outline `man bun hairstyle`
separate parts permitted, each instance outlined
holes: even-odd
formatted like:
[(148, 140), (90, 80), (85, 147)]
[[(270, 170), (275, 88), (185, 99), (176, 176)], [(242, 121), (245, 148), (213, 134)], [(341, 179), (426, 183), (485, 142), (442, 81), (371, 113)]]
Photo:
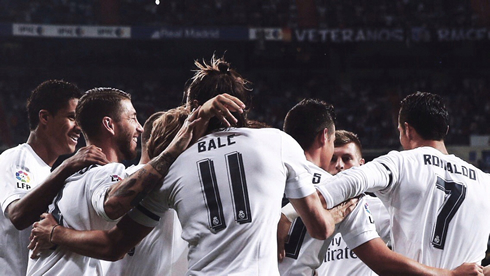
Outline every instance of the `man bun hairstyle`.
[[(193, 77), (188, 82), (185, 94), (186, 102), (191, 108), (195, 108), (199, 105), (203, 104), (208, 100), (220, 94), (226, 93), (238, 98), (249, 108), (251, 101), (249, 93), (252, 89), (248, 87), (249, 82), (245, 79), (237, 72), (231, 68), (230, 63), (226, 62), (223, 57), (217, 58), (213, 55), (209, 64), (204, 61), (201, 64), (198, 60), (194, 63), (197, 68)], [(236, 127), (246, 127), (248, 122), (246, 117), (248, 109), (243, 113), (232, 113), (238, 120)], [(210, 121), (208, 130), (214, 130), (224, 127), (218, 119), (213, 117)]]

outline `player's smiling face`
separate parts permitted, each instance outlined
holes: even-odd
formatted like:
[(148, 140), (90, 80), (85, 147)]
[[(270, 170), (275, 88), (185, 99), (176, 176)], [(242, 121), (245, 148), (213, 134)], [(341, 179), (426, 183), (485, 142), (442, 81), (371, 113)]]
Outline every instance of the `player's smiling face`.
[(137, 144), (138, 138), (142, 134), (143, 129), (139, 122), (138, 122), (136, 110), (134, 108), (130, 100), (122, 100), (120, 103), (121, 107), (120, 111), (120, 118), (115, 124), (117, 128), (117, 143), (123, 160), (130, 160), (136, 157)]
[(78, 103), (78, 99), (70, 99), (65, 107), (61, 108), (55, 115), (51, 115), (51, 120), (48, 126), (48, 134), (53, 142), (53, 149), (58, 155), (69, 154), (74, 152), (79, 138), (81, 133), (80, 127), (76, 124), (75, 117), (75, 110)]

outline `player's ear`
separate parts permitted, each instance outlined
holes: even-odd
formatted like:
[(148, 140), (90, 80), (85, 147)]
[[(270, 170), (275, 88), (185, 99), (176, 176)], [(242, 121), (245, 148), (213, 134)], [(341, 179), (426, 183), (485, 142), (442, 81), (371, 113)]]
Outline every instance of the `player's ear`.
[(415, 130), (406, 122), (405, 121), (403, 128), (404, 128), (404, 132), (403, 135), (404, 135), (410, 140), (414, 139), (413, 138), (413, 134), (415, 133), (411, 133)]
[(39, 118), (39, 124), (46, 125), (48, 121), (50, 116), (51, 116), (50, 112), (44, 109), (41, 109), (38, 114)]
[(328, 130), (327, 128), (324, 128), (322, 132), (321, 130), (317, 136), (317, 139), (319, 139), (320, 144), (323, 145), (327, 143), (329, 139), (329, 135)]
[(105, 130), (106, 130), (113, 135), (115, 134), (115, 129), (114, 122), (112, 118), (108, 116), (104, 116), (102, 120), (102, 124)]
[(359, 165), (364, 165), (365, 163), (365, 159), (363, 158), (361, 158), (359, 162)]

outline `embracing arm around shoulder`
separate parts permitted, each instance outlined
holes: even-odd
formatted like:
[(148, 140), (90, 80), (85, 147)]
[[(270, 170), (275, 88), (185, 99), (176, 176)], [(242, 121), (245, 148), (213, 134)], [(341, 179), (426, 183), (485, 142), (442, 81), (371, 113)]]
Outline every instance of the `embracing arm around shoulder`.
[(324, 240), (332, 235), (335, 229), (335, 224), (334, 220), (332, 216), (328, 210), (324, 209), (316, 192), (314, 192), (308, 196), (301, 198), (294, 199), (292, 198), (289, 199), (294, 208), (302, 219), (306, 227), (308, 232), (312, 237), (317, 239)]
[(359, 167), (354, 167), (340, 173), (335, 176), (329, 181), (315, 186), (326, 202), (326, 207), (330, 208), (339, 204), (347, 199), (355, 197), (366, 191), (372, 192), (383, 189), (390, 185), (393, 180), (392, 172), (386, 165), (373, 161)]
[(68, 228), (58, 225), (51, 214), (43, 214), (44, 219), (34, 224), (31, 236), (31, 242), (28, 248), (33, 250), (30, 258), (37, 258), (40, 252), (50, 248), (54, 245), (59, 245), (79, 254), (95, 258), (111, 261), (115, 261), (120, 259), (143, 239), (154, 228), (144, 226), (137, 223), (127, 216), (124, 216), (118, 224), (109, 230), (95, 230), (81, 231)]
[(25, 229), (39, 219), (40, 215), (45, 212), (50, 204), (64, 185), (66, 178), (83, 168), (92, 164), (97, 164), (104, 165), (108, 163), (105, 155), (100, 148), (93, 146), (82, 147), (74, 156), (67, 159), (58, 167), (52, 172), (45, 182), (39, 185), (21, 199), (11, 203), (7, 208), (9, 218), (14, 226), (19, 230)]

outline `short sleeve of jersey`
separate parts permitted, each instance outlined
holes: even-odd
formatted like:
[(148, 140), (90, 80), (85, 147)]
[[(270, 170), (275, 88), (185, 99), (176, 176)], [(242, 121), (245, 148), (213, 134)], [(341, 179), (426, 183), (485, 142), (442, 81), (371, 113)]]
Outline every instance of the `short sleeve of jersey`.
[(17, 181), (21, 182), (17, 178), (25, 179), (26, 182), (31, 178), (30, 174), (25, 169), (23, 170), (19, 167), (12, 164), (8, 164), (0, 169), (0, 186), (1, 188), (0, 201), (3, 213), (9, 204), (16, 200), (21, 198), (25, 194), (27, 193), (27, 190), (17, 188)]
[(99, 216), (103, 218), (107, 221), (117, 221), (118, 219), (114, 220), (110, 219), (105, 212), (104, 204), (107, 192), (110, 187), (114, 184), (121, 180), (125, 173), (125, 168), (123, 164), (117, 163), (111, 163), (104, 166), (99, 167), (91, 179), (90, 188), (92, 191), (92, 195), (91, 199), (93, 208)]
[(339, 230), (342, 236), (349, 248), (353, 249), (379, 236), (376, 230), (373, 218), (367, 202), (364, 198), (361, 198), (358, 203), (356, 207), (339, 225)]
[(287, 198), (303, 198), (315, 192), (315, 189), (311, 182), (312, 177), (309, 169), (309, 165), (304, 154), (304, 152), (298, 143), (290, 136), (284, 133), (282, 136), (282, 156), (284, 164), (287, 170), (287, 178), (285, 191)]
[(12, 149), (5, 151), (0, 157), (0, 184), (0, 204), (3, 212), (5, 213), (6, 209), (10, 203), (23, 197), (24, 195), (41, 182), (50, 174), (50, 167), (44, 163), (41, 159), (28, 149), (25, 144)]
[(399, 168), (402, 163), (404, 159), (402, 153), (397, 151), (392, 151), (387, 154), (374, 159), (373, 161), (382, 165), (382, 166), (388, 174), (389, 179), (388, 184), (385, 188), (381, 189), (373, 189), (372, 192), (377, 192), (381, 194), (389, 194), (393, 190), (397, 183), (396, 179), (399, 179)]

